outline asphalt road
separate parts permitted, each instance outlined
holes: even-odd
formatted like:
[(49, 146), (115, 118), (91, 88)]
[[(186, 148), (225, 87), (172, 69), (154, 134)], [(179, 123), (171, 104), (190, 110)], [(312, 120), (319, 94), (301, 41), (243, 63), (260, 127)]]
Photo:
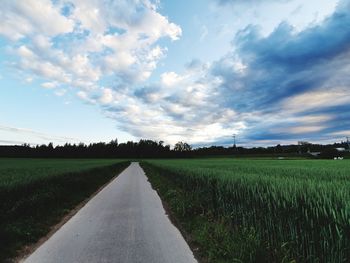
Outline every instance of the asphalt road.
[(28, 263), (47, 263), (110, 262), (131, 263), (135, 262), (154, 263), (187, 263), (196, 262), (189, 247), (176, 227), (172, 225), (164, 210), (160, 199), (156, 192), (152, 189), (142, 169), (138, 163), (133, 163), (93, 198), (74, 216), (23, 262)]

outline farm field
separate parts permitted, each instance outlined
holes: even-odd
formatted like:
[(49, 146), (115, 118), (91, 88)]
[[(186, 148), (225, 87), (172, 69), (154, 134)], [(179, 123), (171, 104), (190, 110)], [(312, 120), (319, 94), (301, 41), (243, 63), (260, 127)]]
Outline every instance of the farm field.
[(35, 242), (49, 231), (51, 226), (59, 222), (61, 218), (82, 201), (87, 198), (99, 188), (121, 172), (130, 163), (124, 160), (102, 159), (25, 159), (4, 158), (0, 160), (0, 262), (6, 261), (11, 257), (15, 256), (22, 247)]
[(176, 220), (190, 237), (189, 241), (193, 247), (199, 247), (200, 256), (210, 262), (350, 262), (350, 160), (294, 160), (242, 159), (216, 158), (212, 159), (148, 160), (141, 163), (153, 186), (167, 204)]
[(45, 178), (69, 172), (76, 172), (90, 169), (114, 164), (121, 161), (110, 159), (37, 159), (23, 158), (25, 159), (17, 158), (0, 158), (0, 185), (1, 189), (27, 184), (34, 181), (41, 180)]

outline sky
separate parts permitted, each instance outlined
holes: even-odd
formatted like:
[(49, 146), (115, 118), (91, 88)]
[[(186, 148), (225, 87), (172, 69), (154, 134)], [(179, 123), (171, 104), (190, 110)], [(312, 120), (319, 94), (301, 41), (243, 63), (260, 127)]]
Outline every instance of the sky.
[(143, 139), (161, 140), (172, 145), (183, 140), (194, 146), (229, 145), (233, 143), (232, 134), (236, 135), (237, 145), (258, 146), (294, 143), (301, 140), (317, 143), (331, 143), (343, 140), (350, 135), (350, 0), (176, 0), (2, 0), (0, 12), (0, 116), (0, 144), (39, 144), (51, 142), (55, 144), (109, 141), (116, 138), (121, 142)]

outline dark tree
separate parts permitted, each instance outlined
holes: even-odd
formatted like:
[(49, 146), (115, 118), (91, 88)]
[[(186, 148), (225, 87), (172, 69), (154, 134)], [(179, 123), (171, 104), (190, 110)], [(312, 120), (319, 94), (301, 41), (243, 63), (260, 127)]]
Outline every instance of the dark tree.
[(181, 142), (176, 143), (174, 147), (174, 151), (179, 152), (188, 152), (192, 150), (191, 146), (185, 142), (179, 141)]

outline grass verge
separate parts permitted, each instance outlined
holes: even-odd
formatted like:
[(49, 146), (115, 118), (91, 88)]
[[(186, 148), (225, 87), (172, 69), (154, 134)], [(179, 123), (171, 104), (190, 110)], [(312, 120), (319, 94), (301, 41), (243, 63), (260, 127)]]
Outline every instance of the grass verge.
[(207, 191), (191, 191), (191, 189), (186, 189), (180, 180), (176, 180), (176, 174), (171, 174), (170, 170), (165, 170), (159, 167), (143, 161), (141, 165), (153, 187), (158, 193), (170, 212), (176, 223), (183, 233), (187, 241), (196, 255), (200, 262), (230, 263), (235, 262), (295, 262), (290, 255), (291, 252), (288, 244), (283, 244), (279, 247), (270, 247), (259, 234), (254, 227), (247, 228), (243, 227), (238, 224), (232, 224), (232, 218), (215, 214), (215, 212), (204, 205), (205, 202), (211, 202)]
[(112, 165), (97, 167), (91, 169), (47, 176), (24, 184), (18, 184), (0, 188), (0, 262), (12, 262), (14, 258), (24, 246), (35, 243), (49, 232), (51, 227), (56, 224), (71, 210), (81, 202), (93, 194), (100, 187), (117, 175), (129, 165), (129, 162), (119, 162)]

